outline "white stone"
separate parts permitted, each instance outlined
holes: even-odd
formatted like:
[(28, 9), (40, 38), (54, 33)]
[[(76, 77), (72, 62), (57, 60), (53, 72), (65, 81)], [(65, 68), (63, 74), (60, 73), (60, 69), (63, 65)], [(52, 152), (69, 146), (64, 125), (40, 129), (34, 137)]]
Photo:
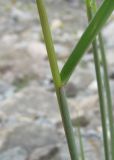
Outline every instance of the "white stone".
[(31, 57), (37, 59), (40, 57), (45, 58), (47, 56), (47, 52), (44, 44), (40, 42), (30, 42), (28, 45), (28, 51)]

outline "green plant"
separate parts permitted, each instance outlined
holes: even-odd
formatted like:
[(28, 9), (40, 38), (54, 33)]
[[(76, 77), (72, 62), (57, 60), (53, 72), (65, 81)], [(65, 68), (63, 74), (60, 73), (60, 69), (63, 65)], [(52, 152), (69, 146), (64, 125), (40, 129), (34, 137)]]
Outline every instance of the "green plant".
[[(79, 62), (81, 58), (84, 54), (86, 50), (91, 43), (93, 44), (93, 48), (94, 56), (96, 71), (98, 86), (99, 93), (100, 107), (101, 115), (102, 119), (102, 123), (104, 142), (104, 146), (105, 158), (106, 160), (110, 160), (110, 157), (114, 160), (114, 145), (112, 142), (109, 148), (109, 142), (107, 134), (106, 112), (105, 107), (105, 101), (103, 91), (103, 86), (105, 86), (105, 90), (107, 94), (107, 98), (106, 96), (107, 102), (108, 120), (110, 125), (110, 129), (111, 141), (114, 137), (113, 120), (112, 111), (112, 107), (110, 90), (108, 80), (107, 68), (102, 37), (100, 31), (103, 26), (104, 25), (111, 14), (114, 8), (114, 0), (107, 0), (103, 1), (103, 2), (96, 13), (96, 6), (94, 2), (96, 1), (92, 0), (86, 0), (86, 4), (88, 13), (88, 16), (89, 20), (92, 19), (89, 24), (70, 56), (63, 67), (63, 68), (60, 74), (59, 70), (58, 65), (52, 38), (47, 15), (43, 1), (44, 0), (36, 0), (37, 7), (39, 12), (44, 38), (44, 39), (46, 46), (52, 74), (57, 96), (59, 106), (63, 123), (70, 154), (72, 160), (79, 160), (79, 156), (77, 150), (74, 134), (69, 112), (65, 94), (64, 90), (64, 86), (68, 81), (72, 73)], [(99, 33), (99, 39), (101, 55), (102, 60), (103, 64), (104, 76), (104, 81), (102, 80), (101, 73), (100, 59), (99, 58), (97, 46), (97, 41), (96, 37)], [(79, 130), (79, 135), (80, 143), (82, 154), (82, 159), (84, 159), (83, 147), (81, 137), (80, 131)], [(111, 157), (109, 151), (111, 147)]]
[[(114, 134), (113, 120), (113, 116), (112, 114), (113, 112), (112, 107), (112, 103), (110, 90), (108, 78), (107, 64), (105, 54), (105, 50), (104, 48), (102, 35), (100, 32), (98, 35), (98, 41), (96, 37), (93, 42), (92, 42), (94, 58), (96, 73), (98, 87), (99, 99), (100, 103), (100, 107), (101, 117), (104, 141), (104, 147), (105, 159), (110, 159), (110, 149), (114, 148), (114, 144), (113, 140)], [(88, 20), (90, 21), (95, 13), (97, 9), (96, 2), (95, 0), (89, 1), (91, 0), (86, 0), (86, 4), (87, 10)], [(97, 43), (99, 41), (101, 56), (102, 65), (104, 76), (102, 79), (101, 68), (100, 61), (99, 50), (97, 48)], [(107, 118), (109, 122), (109, 125), (111, 137), (111, 147), (109, 147), (108, 133), (107, 122)], [(105, 98), (104, 91), (103, 82), (105, 87), (106, 92), (107, 106), (106, 106), (105, 102)], [(114, 154), (113, 150), (111, 150), (112, 156), (112, 160), (114, 159)], [(107, 111), (108, 113), (108, 118), (105, 117), (107, 117)], [(103, 81), (104, 79), (104, 83)]]
[(78, 43), (74, 49), (70, 56), (63, 67), (63, 68), (60, 75), (61, 75), (61, 79), (64, 85), (67, 81), (68, 81), (71, 75), (75, 68), (78, 64), (80, 60), (84, 54), (86, 50), (91, 43), (92, 41), (99, 32), (111, 14), (114, 8), (114, 0), (104, 0), (102, 4), (89, 24), (87, 28), (80, 39)]
[(51, 72), (52, 70), (53, 79), (56, 91), (56, 93), (58, 100), (60, 110), (63, 123), (65, 132), (66, 133), (67, 141), (71, 157), (72, 160), (78, 160), (77, 149), (75, 141), (75, 139), (72, 126), (68, 109), (68, 106), (66, 100), (64, 91), (64, 87), (63, 87), (59, 71), (57, 63), (57, 60), (54, 47), (53, 44), (52, 38), (49, 25), (48, 22), (48, 20), (46, 12), (43, 1), (41, 0), (36, 0), (37, 5), (40, 17), (42, 28), (44, 36), (44, 40), (46, 44), (47, 51), (50, 64)]

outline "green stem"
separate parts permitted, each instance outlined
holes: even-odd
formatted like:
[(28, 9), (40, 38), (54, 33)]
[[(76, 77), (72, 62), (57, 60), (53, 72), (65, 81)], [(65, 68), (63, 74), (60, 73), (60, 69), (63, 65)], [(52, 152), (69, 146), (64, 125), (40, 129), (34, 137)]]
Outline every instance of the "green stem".
[(54, 84), (55, 82), (56, 86), (60, 87), (61, 85), (61, 80), (58, 67), (57, 60), (54, 47), (52, 38), (50, 28), (48, 21), (47, 12), (46, 14), (45, 6), (43, 2), (43, 0), (36, 0), (36, 2), (40, 18), (41, 23), (44, 36), (44, 38), (47, 50), (49, 60), (52, 74), (53, 76)]
[(84, 148), (81, 134), (80, 125), (77, 127), (79, 140), (80, 148), (81, 156), (81, 160), (85, 160)]
[(104, 146), (105, 158), (107, 160), (109, 160), (109, 149), (108, 140), (107, 125), (106, 116), (105, 105), (105, 101), (104, 97), (105, 99), (103, 92), (102, 76), (101, 73), (100, 69), (100, 65), (98, 53), (97, 46), (97, 42), (95, 39), (92, 44), (93, 46), (94, 59), (95, 63), (96, 76), (97, 78), (98, 88), (100, 107), (101, 118), (103, 133)]
[[(110, 146), (111, 150), (112, 160), (114, 160), (114, 150), (113, 152), (114, 146), (114, 139), (113, 141), (114, 136), (114, 132), (113, 117), (113, 112), (112, 101), (110, 87), (108, 76), (108, 71), (107, 60), (105, 54), (104, 42), (103, 41), (102, 35), (103, 34), (99, 33), (98, 38), (100, 47), (101, 57), (103, 70), (104, 76), (104, 84), (106, 92), (106, 97), (107, 107), (108, 117), (109, 125), (111, 140), (111, 148)], [(95, 14), (97, 10), (97, 7), (96, 0), (92, 0), (92, 8), (93, 14)]]
[[(95, 38), (92, 44), (93, 48), (94, 59), (96, 72), (96, 73), (98, 88), (99, 97), (100, 103), (100, 107), (101, 117), (102, 125), (103, 133), (104, 147), (105, 159), (108, 160), (110, 159), (109, 151), (108, 138), (107, 129), (106, 116), (105, 105), (105, 101), (103, 91), (102, 77), (100, 67), (100, 63), (97, 46), (97, 42)], [(89, 22), (92, 17), (92, 10), (90, 2), (90, 0), (86, 0), (87, 11), (88, 15), (88, 18)]]
[(114, 0), (107, 0), (103, 1), (103, 2), (101, 6), (98, 10), (98, 11), (94, 17), (91, 21), (85, 32), (83, 34), (81, 38), (78, 43), (74, 49), (72, 53), (68, 59), (63, 67), (62, 71), (61, 72), (61, 77), (62, 83), (64, 83), (65, 84), (69, 79), (72, 73), (76, 66), (77, 65), (84, 54), (84, 53), (90, 44), (92, 40), (94, 40), (95, 37), (99, 32), (111, 14), (114, 8)]
[(109, 124), (111, 139), (111, 146), (112, 160), (114, 160), (114, 126), (113, 121), (114, 123), (113, 118), (113, 112), (112, 101), (110, 87), (108, 76), (107, 64), (107, 60), (106, 59), (104, 46), (103, 43), (104, 45), (103, 40), (101, 32), (99, 35), (99, 39), (101, 54), (102, 62), (104, 73), (104, 81), (106, 93), (107, 101), (107, 108), (108, 112)]
[(55, 52), (52, 39), (49, 25), (47, 15), (43, 1), (44, 0), (36, 0), (37, 5), (40, 17), (40, 19), (44, 36), (44, 39), (45, 41), (48, 54), (48, 56), (50, 63), (51, 70), (54, 82), (55, 87), (56, 89), (56, 93), (59, 105), (60, 110), (63, 123), (65, 132), (66, 133), (66, 137), (68, 145), (71, 158), (71, 160), (78, 160), (78, 156), (77, 151), (73, 129), (71, 121), (69, 112), (68, 107), (66, 100), (65, 94), (63, 88), (61, 88), (61, 80), (57, 63), (57, 58), (56, 60)]
[(66, 101), (65, 94), (63, 88), (57, 88), (56, 91), (57, 96), (60, 109), (61, 114), (64, 127), (64, 128), (66, 135), (68, 145), (71, 158), (71, 160), (78, 160), (78, 156), (77, 149), (75, 141), (75, 137), (74, 136), (72, 124), (70, 118), (70, 116), (67, 103)]

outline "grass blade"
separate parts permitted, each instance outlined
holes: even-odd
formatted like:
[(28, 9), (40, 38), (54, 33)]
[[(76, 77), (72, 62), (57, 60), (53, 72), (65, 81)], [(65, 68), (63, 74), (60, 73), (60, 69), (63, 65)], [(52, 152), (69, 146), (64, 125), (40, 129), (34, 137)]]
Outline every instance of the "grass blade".
[(84, 53), (92, 41), (99, 32), (102, 27), (107, 20), (111, 14), (114, 8), (114, 1), (112, 0), (104, 0), (102, 4), (98, 10), (98, 11), (91, 22), (90, 23), (86, 30), (82, 36), (78, 43), (74, 49), (72, 53), (68, 59), (63, 67), (63, 68), (61, 72), (61, 79), (63, 84), (65, 84), (69, 79), (72, 73), (76, 66), (79, 62)]

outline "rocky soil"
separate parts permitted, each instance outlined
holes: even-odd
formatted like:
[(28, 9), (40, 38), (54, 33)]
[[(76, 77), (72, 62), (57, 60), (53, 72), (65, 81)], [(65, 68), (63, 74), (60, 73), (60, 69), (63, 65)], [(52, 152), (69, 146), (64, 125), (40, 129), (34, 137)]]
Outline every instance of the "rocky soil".
[[(0, 160), (70, 160), (67, 146), (58, 106), (52, 80), (44, 42), (36, 7), (34, 1), (26, 0), (14, 1), (5, 0), (0, 2)], [(80, 124), (84, 147), (87, 160), (91, 160), (91, 156), (95, 160), (102, 160), (103, 145), (102, 142), (102, 135), (97, 88), (95, 72), (93, 61), (93, 56), (91, 53), (91, 47), (90, 47), (78, 66), (65, 89), (68, 100), (71, 117), (76, 137), (77, 145), (79, 144), (78, 139), (78, 133), (77, 126)], [(87, 25), (87, 20), (83, 1), (77, 0), (79, 1), (51, 0), (46, 0), (48, 14), (57, 56), (60, 69), (61, 69), (65, 61), (68, 57), (75, 44), (79, 39)], [(114, 43), (113, 45), (114, 39), (113, 33), (114, 27), (114, 16), (113, 14), (103, 30), (103, 32), (107, 56), (112, 97), (114, 96)]]

